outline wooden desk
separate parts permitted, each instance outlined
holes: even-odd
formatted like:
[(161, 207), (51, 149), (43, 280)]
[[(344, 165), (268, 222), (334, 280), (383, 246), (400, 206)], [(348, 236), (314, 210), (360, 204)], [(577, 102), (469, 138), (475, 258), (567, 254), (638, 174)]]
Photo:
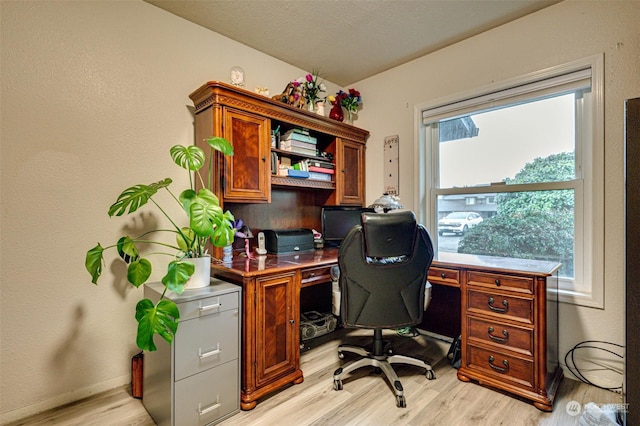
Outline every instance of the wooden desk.
[[(515, 394), (532, 401), (538, 409), (552, 411), (556, 391), (563, 376), (558, 359), (558, 316), (557, 299), (548, 295), (556, 291), (559, 263), (444, 253), (433, 260), (428, 279), (432, 284), (459, 292), (459, 301), (454, 301), (452, 324), (459, 324), (463, 348), (461, 366), (458, 371), (458, 378), (463, 381), (474, 381)], [(212, 267), (215, 276), (243, 286), (242, 367), (241, 409), (248, 410), (255, 407), (257, 399), (290, 383), (298, 384), (304, 380), (299, 365), (300, 288), (330, 281), (330, 268), (337, 264), (337, 248), (316, 251), (283, 255), (269, 255), (252, 259), (237, 255), (230, 264), (216, 264)], [(434, 300), (428, 311), (433, 309), (442, 301)]]
[(337, 249), (324, 249), (315, 251), (281, 255), (268, 255), (249, 259), (244, 256), (235, 256), (232, 262), (227, 264), (214, 264), (212, 268), (215, 276), (243, 287), (241, 408), (246, 411), (254, 408), (259, 398), (290, 383), (298, 384), (303, 382), (303, 374), (299, 367), (300, 317), (300, 288), (331, 281), (330, 271), (332, 266), (337, 265)]

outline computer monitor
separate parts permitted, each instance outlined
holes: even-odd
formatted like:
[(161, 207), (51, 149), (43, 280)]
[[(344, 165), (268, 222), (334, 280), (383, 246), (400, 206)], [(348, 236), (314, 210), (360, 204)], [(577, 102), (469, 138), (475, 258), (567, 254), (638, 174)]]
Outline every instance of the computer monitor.
[(373, 212), (373, 209), (349, 206), (326, 206), (322, 208), (322, 234), (326, 245), (333, 246), (339, 246), (342, 241), (348, 232), (352, 227), (361, 223), (361, 212)]

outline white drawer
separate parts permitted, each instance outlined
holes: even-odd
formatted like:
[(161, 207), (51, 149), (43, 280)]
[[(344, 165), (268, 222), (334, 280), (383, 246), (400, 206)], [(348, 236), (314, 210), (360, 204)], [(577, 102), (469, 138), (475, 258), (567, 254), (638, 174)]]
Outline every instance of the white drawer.
[(191, 301), (179, 303), (180, 317), (181, 322), (184, 321), (209, 315), (225, 311), (237, 309), (239, 305), (238, 292), (234, 292), (217, 296), (213, 296)]
[(239, 357), (238, 349), (239, 345), (239, 329), (238, 308), (210, 314), (183, 322), (181, 321), (173, 344), (175, 353), (174, 366), (174, 380), (176, 381), (235, 359)]
[(174, 425), (206, 425), (215, 420), (221, 420), (221, 418), (239, 410), (239, 401), (238, 374), (239, 364), (237, 359), (214, 368), (176, 382), (175, 387)]

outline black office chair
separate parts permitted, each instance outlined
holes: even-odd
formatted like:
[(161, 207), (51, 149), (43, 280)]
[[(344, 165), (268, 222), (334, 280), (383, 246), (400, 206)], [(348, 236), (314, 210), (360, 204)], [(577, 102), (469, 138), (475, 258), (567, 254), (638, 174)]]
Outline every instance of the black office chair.
[(429, 268), (433, 259), (433, 248), (430, 236), (424, 227), (418, 224), (412, 211), (403, 211), (383, 214), (362, 213), (362, 225), (356, 225), (350, 230), (340, 246), (338, 259), (340, 268), (341, 314), (343, 324), (348, 327), (374, 329), (372, 350), (356, 346), (343, 344), (338, 346), (338, 357), (344, 359), (344, 352), (351, 352), (365, 357), (346, 364), (334, 372), (334, 390), (343, 389), (342, 379), (346, 374), (363, 366), (372, 366), (384, 373), (394, 389), (397, 407), (406, 407), (402, 384), (390, 364), (401, 363), (426, 368), (426, 376), (430, 381), (436, 377), (430, 364), (420, 359), (394, 354), (392, 349), (382, 341), (382, 329), (394, 329), (420, 324), (423, 318), (425, 289)]

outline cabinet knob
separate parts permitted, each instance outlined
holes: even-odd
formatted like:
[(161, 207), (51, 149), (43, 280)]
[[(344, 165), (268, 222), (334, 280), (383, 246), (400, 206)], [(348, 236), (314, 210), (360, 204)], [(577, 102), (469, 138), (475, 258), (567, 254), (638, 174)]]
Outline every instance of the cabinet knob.
[(495, 282), (496, 286), (500, 286), (501, 284), (500, 280), (499, 279), (495, 279)]
[(446, 277), (445, 273), (441, 273), (441, 275), (440, 275), (442, 279), (445, 279)]
[(291, 325), (295, 324), (295, 320), (294, 319), (290, 319), (290, 324), (293, 324)]

